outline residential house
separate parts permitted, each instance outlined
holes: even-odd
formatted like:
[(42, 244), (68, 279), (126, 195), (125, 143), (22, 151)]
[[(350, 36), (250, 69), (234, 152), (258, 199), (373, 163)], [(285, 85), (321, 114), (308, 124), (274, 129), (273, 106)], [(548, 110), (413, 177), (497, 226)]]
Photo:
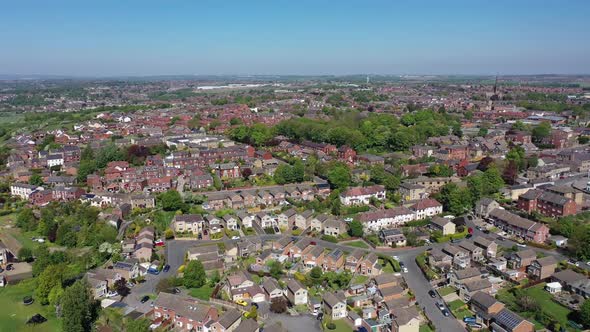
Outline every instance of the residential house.
[(343, 234), (347, 232), (346, 224), (341, 220), (339, 220), (335, 218), (328, 218), (323, 224), (323, 234), (331, 236), (338, 237)]
[(181, 215), (175, 215), (172, 221), (172, 228), (175, 232), (180, 233), (191, 233), (195, 235), (203, 234), (205, 230), (205, 224), (204, 220), (202, 216), (197, 214), (185, 214)]
[(483, 253), (483, 249), (480, 247), (475, 245), (473, 242), (465, 240), (459, 243), (459, 248), (463, 249), (469, 253), (471, 260), (476, 262), (480, 262), (484, 259)]
[(534, 250), (530, 249), (525, 249), (512, 254), (509, 259), (510, 266), (514, 269), (519, 269), (528, 267), (536, 258), (536, 254)]
[(463, 283), (459, 289), (459, 295), (461, 299), (465, 302), (469, 302), (469, 301), (474, 294), (478, 292), (482, 292), (490, 294), (493, 290), (493, 287), (491, 283), (488, 279), (480, 279), (473, 280)]
[(344, 265), (344, 260), (345, 256), (343, 251), (339, 249), (335, 249), (326, 255), (323, 264), (323, 269), (326, 271), (339, 271)]
[(277, 281), (273, 278), (267, 277), (265, 277), (262, 282), (262, 287), (266, 293), (267, 297), (271, 302), (273, 298), (278, 298), (283, 296), (283, 290), (279, 285)]
[[(176, 331), (188, 332), (195, 331), (205, 331), (206, 327), (218, 320), (218, 312), (215, 306), (204, 305), (196, 300), (191, 299), (178, 295), (161, 292), (153, 303), (153, 318), (157, 321), (169, 321)], [(237, 316), (240, 316), (239, 311)]]
[(437, 230), (441, 231), (443, 236), (455, 234), (456, 226), (449, 218), (440, 217), (438, 216), (434, 216), (431, 220), (431, 221), (430, 225), (436, 230)]
[(442, 249), (442, 252), (447, 254), (452, 257), (453, 261), (453, 267), (460, 269), (464, 269), (470, 267), (470, 256), (468, 252), (456, 246), (450, 244), (446, 244)]
[(333, 293), (329, 292), (324, 294), (323, 298), (324, 310), (323, 310), (325, 315), (333, 320), (338, 320), (347, 317), (347, 312), (346, 299), (343, 293), (339, 292)]
[(426, 188), (422, 185), (404, 182), (403, 181), (400, 185), (398, 190), (400, 194), (403, 201), (416, 201), (427, 197)]
[(536, 259), (527, 267), (527, 273), (532, 279), (539, 280), (543, 280), (550, 277), (554, 273), (557, 266), (557, 260), (552, 256), (548, 256)]
[(486, 258), (492, 258), (496, 257), (497, 253), (497, 243), (491, 240), (489, 240), (481, 236), (477, 236), (472, 239), (474, 244), (475, 245), (483, 249), (483, 253)]
[(360, 271), (359, 271), (361, 275), (370, 276), (376, 276), (382, 273), (382, 266), (379, 264), (378, 257), (375, 253), (372, 252), (367, 255), (361, 259), (360, 264)]
[(415, 213), (415, 219), (419, 220), (434, 216), (439, 214), (443, 212), (443, 206), (439, 202), (434, 199), (428, 198), (419, 201), (409, 208)]
[(129, 280), (136, 279), (140, 274), (139, 267), (139, 263), (137, 259), (126, 259), (128, 260), (116, 262), (113, 266), (113, 270), (117, 273), (123, 278), (129, 281)]
[(384, 229), (379, 232), (379, 237), (384, 244), (391, 247), (401, 247), (406, 246), (406, 237), (400, 229)]
[(421, 318), (419, 313), (415, 307), (409, 307), (407, 308), (401, 308), (396, 310), (394, 316), (392, 323), (392, 332), (418, 332), (420, 329)]
[(493, 317), (491, 321), (490, 327), (492, 331), (520, 332), (535, 332), (535, 326), (530, 322), (513, 312), (508, 309), (504, 308)]
[(549, 228), (543, 224), (526, 219), (500, 208), (490, 211), (490, 218), (495, 226), (500, 228), (509, 234), (518, 236), (528, 241), (533, 241), (539, 243), (544, 243), (549, 235)]
[(475, 215), (481, 218), (487, 218), (492, 210), (493, 210), (500, 207), (499, 203), (492, 199), (488, 198), (482, 198), (476, 203), (475, 210)]
[(470, 308), (475, 314), (477, 321), (482, 322), (485, 326), (489, 325), (491, 319), (504, 308), (504, 304), (495, 299), (494, 297), (487, 293), (481, 292), (475, 292), (471, 297), (469, 302)]
[(346, 258), (345, 263), (345, 270), (346, 270), (353, 273), (357, 272), (359, 268), (361, 260), (364, 254), (364, 252), (358, 249), (354, 249)]
[(308, 300), (308, 291), (301, 283), (294, 279), (291, 278), (286, 281), (286, 289), (285, 294), (290, 303), (295, 306), (298, 305), (303, 305), (307, 304)]
[(375, 185), (367, 187), (357, 187), (351, 188), (346, 191), (340, 195), (340, 199), (342, 204), (346, 206), (357, 205), (364, 205), (369, 204), (371, 199), (375, 199), (381, 201), (385, 199), (386, 194), (384, 186), (380, 185)]

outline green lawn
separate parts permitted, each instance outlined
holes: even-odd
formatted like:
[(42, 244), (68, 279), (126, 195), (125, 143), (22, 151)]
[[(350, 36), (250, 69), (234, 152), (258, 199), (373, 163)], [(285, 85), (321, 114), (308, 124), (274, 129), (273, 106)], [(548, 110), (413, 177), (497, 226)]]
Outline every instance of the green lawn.
[(342, 320), (334, 320), (333, 322), (336, 326), (337, 327), (333, 330), (330, 330), (326, 327), (324, 327), (324, 331), (344, 332), (353, 332), (353, 330), (345, 321), (341, 319)]
[(425, 324), (426, 325), (420, 325), (419, 330), (419, 332), (434, 332), (429, 326)]
[[(11, 285), (4, 288), (0, 288), (0, 321), (0, 331), (11, 331), (52, 332), (61, 330), (61, 325), (55, 316), (53, 307), (47, 306), (42, 306), (36, 302), (28, 306), (22, 304), (23, 297), (33, 295), (35, 284), (33, 280), (28, 280), (15, 285)], [(26, 321), (31, 317), (38, 313), (42, 315), (49, 321), (37, 326), (30, 326), (26, 325)]]
[(448, 308), (452, 311), (454, 311), (461, 307), (465, 306), (465, 303), (462, 301), (458, 299), (459, 300), (455, 300), (447, 304)]
[(367, 282), (369, 278), (368, 276), (361, 275), (356, 275), (352, 281), (352, 284), (363, 284)]
[(440, 288), (437, 290), (440, 295), (443, 296), (443, 297), (452, 293), (456, 293), (456, 289), (454, 287), (448, 286)]
[(189, 294), (190, 296), (203, 300), (208, 301), (214, 289), (208, 285), (206, 285), (200, 288), (196, 288), (190, 289)]
[(463, 320), (464, 317), (473, 317), (474, 315), (474, 313), (468, 309), (466, 309), (464, 308), (453, 312), (453, 313), (457, 319), (462, 320)]
[[(568, 315), (571, 311), (558, 303), (553, 301), (551, 294), (544, 290), (545, 283), (542, 283), (525, 289), (525, 294), (535, 299), (537, 303), (541, 304), (542, 311), (557, 321), (563, 326), (568, 326)], [(535, 320), (535, 313), (531, 312), (523, 312), (518, 310), (517, 300), (514, 295), (505, 289), (498, 292), (497, 296), (498, 300), (505, 303), (508, 307), (529, 320), (539, 329), (544, 326)]]
[(348, 246), (355, 247), (359, 248), (368, 249), (369, 247), (364, 241), (358, 240), (356, 241), (354, 241), (343, 243)]

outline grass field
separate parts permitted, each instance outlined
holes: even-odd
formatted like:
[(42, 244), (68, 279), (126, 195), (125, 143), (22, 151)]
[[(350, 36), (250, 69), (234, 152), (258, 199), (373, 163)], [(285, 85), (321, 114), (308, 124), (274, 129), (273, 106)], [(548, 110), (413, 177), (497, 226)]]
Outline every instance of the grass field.
[(199, 299), (208, 301), (214, 289), (208, 285), (206, 285), (200, 288), (196, 288), (190, 289), (189, 294), (191, 296)]
[(343, 243), (348, 246), (360, 248), (367, 249), (369, 248), (369, 244), (368, 246), (364, 241), (359, 240), (355, 241), (354, 241)]
[(369, 278), (368, 276), (358, 275), (357, 276), (356, 275), (352, 281), (353, 284), (363, 284), (367, 282)]
[[(26, 307), (22, 302), (23, 297), (33, 295), (35, 284), (33, 280), (27, 280), (15, 285), (11, 285), (4, 288), (0, 288), (0, 321), (0, 331), (29, 332), (52, 332), (61, 330), (60, 322), (56, 319), (53, 308), (49, 306), (42, 306), (36, 302)], [(42, 315), (49, 320), (42, 324), (35, 326), (30, 326), (26, 325), (26, 321), (31, 317), (38, 313)]]
[(343, 320), (334, 320), (333, 323), (335, 324), (336, 328), (333, 330), (331, 330), (326, 327), (323, 328), (324, 331), (344, 332), (353, 332), (353, 329)]
[(419, 330), (419, 332), (434, 332), (429, 326), (425, 324), (426, 325), (420, 325)]
[(439, 294), (443, 297), (452, 293), (456, 293), (456, 289), (454, 287), (448, 286), (440, 288), (437, 290)]
[[(524, 290), (526, 295), (534, 299), (538, 303), (542, 304), (541, 307), (544, 312), (558, 322), (563, 326), (568, 326), (568, 316), (571, 311), (567, 308), (553, 301), (551, 294), (544, 290), (545, 282), (531, 287)], [(522, 312), (517, 310), (518, 308), (517, 299), (511, 293), (506, 290), (503, 290), (498, 293), (498, 300), (507, 304), (508, 307), (514, 310), (522, 316), (530, 320), (535, 326), (538, 329), (544, 326), (534, 319), (535, 314), (532, 312)]]

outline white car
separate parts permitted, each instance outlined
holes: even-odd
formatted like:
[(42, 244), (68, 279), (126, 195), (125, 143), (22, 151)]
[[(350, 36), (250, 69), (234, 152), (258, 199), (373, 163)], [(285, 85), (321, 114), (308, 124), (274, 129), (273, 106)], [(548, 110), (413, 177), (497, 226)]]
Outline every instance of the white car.
[(393, 256), (393, 259), (397, 260), (398, 261), (399, 261), (399, 257), (397, 256)]
[(115, 291), (111, 291), (107, 293), (106, 296), (107, 297), (114, 297), (120, 295)]
[(519, 243), (516, 244), (518, 247), (525, 248), (528, 246), (525, 244)]
[(238, 240), (241, 238), (238, 236), (234, 236), (230, 239), (234, 240)]

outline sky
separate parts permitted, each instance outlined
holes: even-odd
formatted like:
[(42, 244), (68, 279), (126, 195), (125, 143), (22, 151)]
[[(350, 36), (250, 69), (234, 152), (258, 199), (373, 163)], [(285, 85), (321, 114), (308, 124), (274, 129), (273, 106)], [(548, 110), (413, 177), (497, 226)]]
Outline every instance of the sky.
[(67, 1), (61, 0), (0, 0), (0, 74), (96, 76), (205, 75), (270, 75), (425, 74), (441, 75), (450, 74), (590, 74), (590, 0), (469, 0), (396, 1), (267, 0), (190, 0), (144, 1), (126, 0)]

